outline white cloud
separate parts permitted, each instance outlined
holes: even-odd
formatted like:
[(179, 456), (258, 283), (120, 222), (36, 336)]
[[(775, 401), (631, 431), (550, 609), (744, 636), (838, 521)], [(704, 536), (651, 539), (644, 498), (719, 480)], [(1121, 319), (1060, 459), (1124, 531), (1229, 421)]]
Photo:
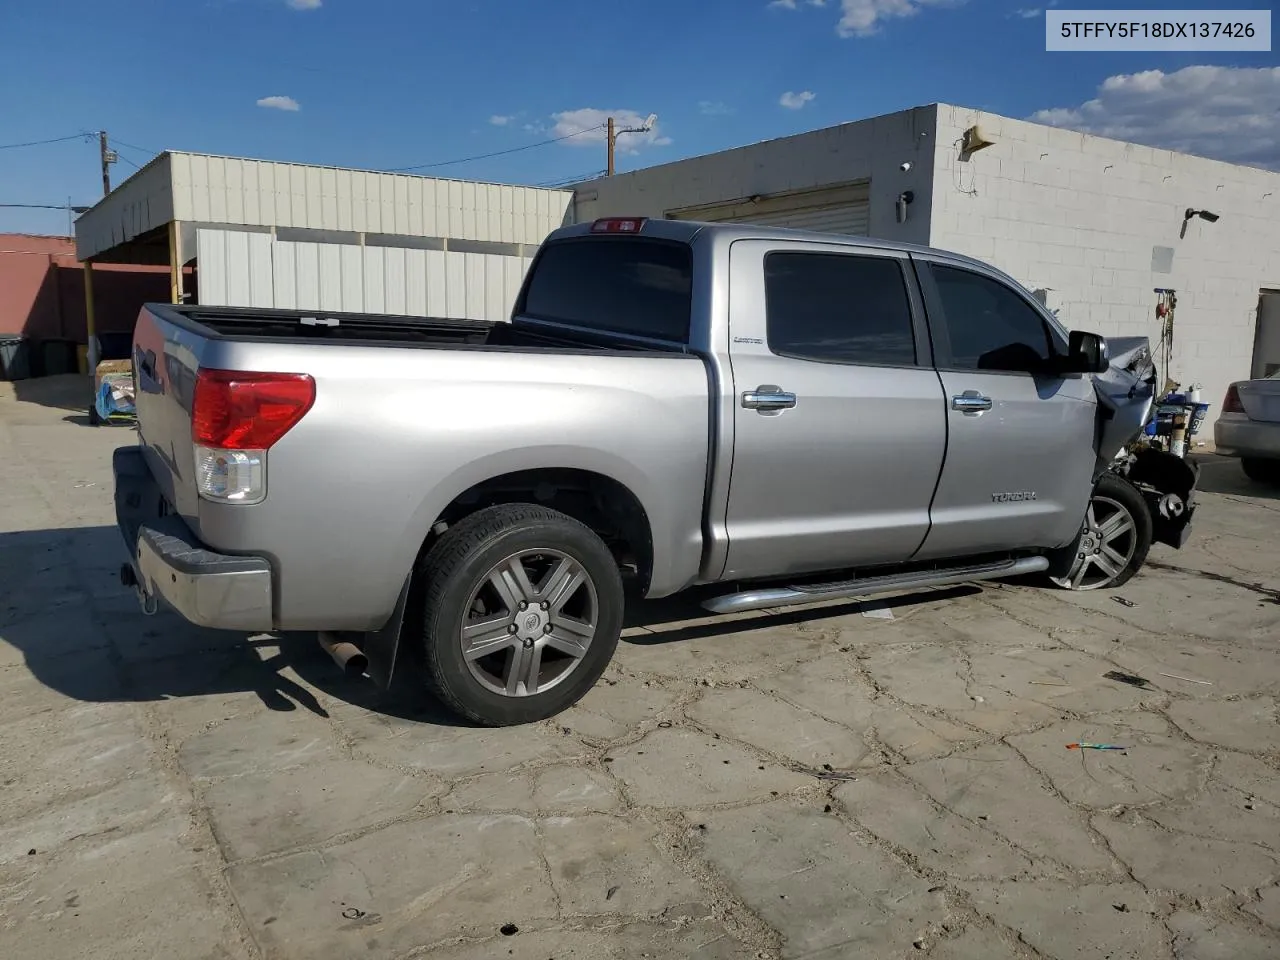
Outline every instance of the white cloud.
[(1040, 17), (1044, 11), (1039, 8), (1023, 8), (1013, 11), (1012, 16), (1021, 19), (1034, 19)]
[(842, 37), (863, 37), (873, 35), (879, 31), (878, 23), (882, 20), (914, 16), (924, 8), (934, 6), (954, 5), (965, 0), (841, 0), (841, 18), (837, 26), (837, 33)]
[(1280, 100), (1280, 68), (1253, 68), (1218, 66), (1190, 66), (1168, 74), (1158, 70), (1110, 76), (1099, 86), (1096, 97), (1076, 107), (1044, 109), (1031, 116), (1032, 121), (1118, 139), (1226, 161), (1280, 169), (1280, 114), (1274, 107)]
[(293, 9), (304, 11), (317, 9), (322, 6), (322, 0), (286, 0), (288, 6)]
[(294, 98), (287, 96), (270, 96), (259, 99), (256, 102), (259, 107), (291, 112), (295, 112), (300, 110), (300, 105)]
[(782, 94), (779, 100), (780, 105), (791, 110), (800, 110), (809, 102), (815, 99), (816, 95), (810, 91), (806, 90), (798, 93), (789, 91)]
[[(581, 146), (601, 145), (607, 143), (607, 131), (605, 127), (608, 117), (613, 116), (617, 130), (642, 127), (647, 117), (632, 110), (609, 110), (593, 108), (583, 108), (551, 114), (555, 124), (550, 131), (553, 137), (573, 137), (565, 141), (566, 145)], [(662, 135), (659, 124), (655, 122), (652, 128), (644, 133), (630, 133), (618, 136), (615, 147), (619, 153), (634, 154), (644, 147), (666, 146), (672, 142), (670, 138)]]
[[(910, 17), (931, 6), (958, 5), (966, 0), (840, 0), (841, 15), (836, 30), (840, 37), (865, 37), (878, 33), (880, 20)], [(771, 0), (768, 6), (772, 8), (795, 10), (799, 8), (801, 0)], [(826, 0), (802, 0), (807, 6), (826, 7)]]
[(704, 100), (699, 102), (698, 107), (701, 114), (708, 116), (721, 116), (730, 115), (734, 112), (733, 108), (722, 102), (718, 101), (710, 101)]
[(507, 126), (510, 122), (516, 118), (512, 115), (494, 115), (489, 118), (489, 124), (496, 126)]

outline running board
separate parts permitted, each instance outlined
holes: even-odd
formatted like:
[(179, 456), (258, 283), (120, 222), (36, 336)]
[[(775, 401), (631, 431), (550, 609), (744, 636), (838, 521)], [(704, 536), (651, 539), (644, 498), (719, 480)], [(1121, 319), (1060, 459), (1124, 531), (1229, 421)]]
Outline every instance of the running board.
[(838, 582), (796, 586), (761, 588), (716, 597), (703, 602), (701, 606), (711, 612), (720, 614), (872, 596), (880, 594), (982, 580), (1019, 576), (1046, 571), (1050, 564), (1048, 557), (1037, 556), (1025, 558), (936, 570), (884, 575)]

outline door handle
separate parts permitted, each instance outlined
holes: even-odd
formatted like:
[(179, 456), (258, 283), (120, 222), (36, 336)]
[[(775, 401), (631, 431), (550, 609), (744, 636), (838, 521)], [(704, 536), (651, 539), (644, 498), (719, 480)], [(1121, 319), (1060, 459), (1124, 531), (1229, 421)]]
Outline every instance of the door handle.
[(753, 391), (747, 391), (742, 394), (741, 402), (744, 408), (768, 411), (795, 407), (797, 403), (796, 394), (784, 391), (779, 387), (772, 385), (762, 385)]
[(975, 390), (967, 390), (963, 394), (952, 397), (951, 405), (952, 409), (961, 411), (967, 415), (975, 415), (992, 408), (993, 403), (991, 399), (980, 394)]

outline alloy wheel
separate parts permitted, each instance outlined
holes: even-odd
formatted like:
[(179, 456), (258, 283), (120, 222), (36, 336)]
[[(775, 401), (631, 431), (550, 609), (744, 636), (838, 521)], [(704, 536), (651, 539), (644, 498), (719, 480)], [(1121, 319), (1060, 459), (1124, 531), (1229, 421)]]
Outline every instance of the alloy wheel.
[(1123, 504), (1109, 497), (1096, 495), (1091, 500), (1087, 510), (1085, 527), (1078, 546), (1076, 560), (1067, 576), (1052, 578), (1058, 586), (1073, 590), (1089, 590), (1105, 588), (1113, 583), (1122, 575), (1133, 559), (1138, 543), (1137, 529), (1133, 517)]
[(580, 666), (596, 633), (599, 616), (599, 602), (595, 585), (582, 564), (559, 550), (539, 549), (514, 553), (490, 568), (473, 590), (466, 606), (467, 615), (459, 634), (462, 656), (471, 674), (486, 689), (505, 696), (524, 697), (542, 693), (562, 683)]

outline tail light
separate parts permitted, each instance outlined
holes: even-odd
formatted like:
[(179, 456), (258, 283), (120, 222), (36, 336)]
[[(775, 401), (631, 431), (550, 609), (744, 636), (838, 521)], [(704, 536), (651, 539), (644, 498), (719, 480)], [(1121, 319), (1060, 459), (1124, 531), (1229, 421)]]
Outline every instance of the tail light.
[(1236, 384), (1231, 384), (1228, 388), (1225, 395), (1222, 408), (1222, 412), (1227, 413), (1244, 413), (1245, 411), (1239, 395), (1238, 389)]
[(249, 372), (201, 369), (195, 383), (191, 419), (198, 491), (203, 498), (221, 502), (258, 503), (266, 497), (266, 452), (310, 411), (316, 396), (314, 379), (304, 374)]

